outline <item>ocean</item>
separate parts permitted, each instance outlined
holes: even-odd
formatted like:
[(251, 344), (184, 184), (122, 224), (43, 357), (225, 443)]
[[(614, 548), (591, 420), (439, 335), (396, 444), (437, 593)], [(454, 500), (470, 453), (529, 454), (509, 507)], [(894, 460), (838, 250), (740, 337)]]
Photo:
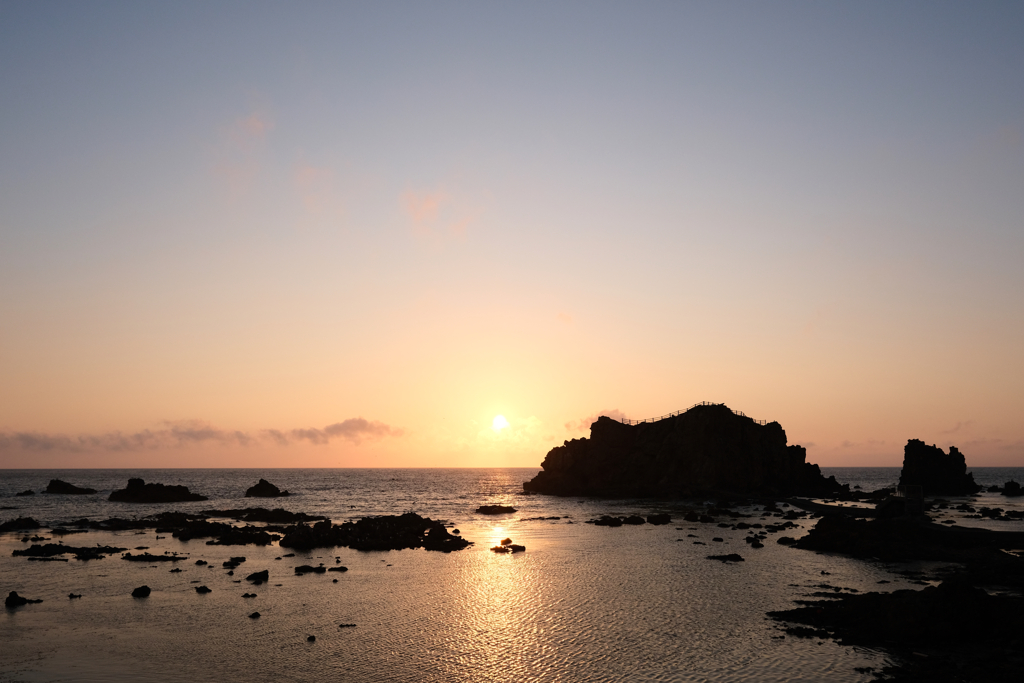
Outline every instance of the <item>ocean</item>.
[[(0, 534), (0, 590), (44, 601), (0, 612), (0, 681), (517, 681), (866, 681), (888, 661), (886, 653), (786, 635), (765, 613), (790, 608), (824, 582), (866, 591), (916, 587), (896, 571), (908, 567), (813, 553), (776, 544), (770, 535), (763, 549), (753, 550), (742, 540), (746, 532), (681, 521), (683, 512), (705, 501), (606, 500), (523, 495), (522, 485), (538, 468), (486, 469), (77, 470), (0, 470), (0, 522), (27, 515), (49, 527), (72, 520), (139, 517), (167, 510), (194, 511), (262, 506), (329, 516), (335, 523), (371, 516), (410, 512), (451, 522), (473, 546), (450, 554), (421, 550), (364, 552), (339, 547), (294, 554), (277, 546), (213, 546), (199, 538), (186, 542), (152, 531), (91, 531), (62, 538), (68, 546), (112, 545), (188, 555), (184, 562), (147, 564), (121, 560), (117, 554), (92, 561), (30, 562), (11, 553), (30, 544), (21, 532)], [(107, 502), (110, 490), (124, 487), (129, 477), (186, 486), (210, 500), (150, 506)], [(900, 468), (822, 468), (842, 482), (869, 490), (896, 483)], [(601, 515), (648, 514), (669, 512), (673, 524), (600, 528), (583, 522)], [(1024, 468), (971, 468), (982, 486), (1024, 480)], [(262, 477), (295, 494), (286, 499), (245, 499), (243, 491)], [(53, 477), (100, 491), (93, 496), (38, 494)], [(986, 493), (969, 498), (974, 504), (1020, 510), (1024, 501)], [(960, 518), (956, 523), (1024, 531), (1024, 523)], [(295, 575), (294, 566), (348, 566), (345, 573)], [(497, 554), (488, 550), (506, 537), (528, 548), (523, 554)], [(483, 504), (513, 505), (518, 512), (497, 517), (475, 513)], [(728, 565), (706, 559), (707, 554), (735, 552), (746, 560)], [(241, 578), (267, 568), (271, 582), (255, 588)], [(231, 556), (246, 557), (233, 577), (220, 565)], [(131, 589), (144, 584), (153, 588), (148, 599), (130, 598)], [(809, 519), (787, 535), (799, 536), (815, 522)], [(209, 586), (210, 594), (196, 594), (197, 585)], [(30, 488), (37, 496), (14, 496)]]

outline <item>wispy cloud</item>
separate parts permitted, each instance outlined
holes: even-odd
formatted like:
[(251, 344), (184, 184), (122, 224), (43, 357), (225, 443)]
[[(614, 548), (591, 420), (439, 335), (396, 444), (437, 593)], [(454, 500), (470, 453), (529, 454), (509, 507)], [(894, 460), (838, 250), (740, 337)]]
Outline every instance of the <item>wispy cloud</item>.
[(225, 445), (245, 447), (267, 443), (285, 446), (305, 441), (315, 444), (327, 444), (333, 439), (343, 439), (355, 444), (387, 437), (401, 437), (403, 430), (378, 421), (370, 421), (360, 417), (328, 425), (322, 429), (304, 428), (285, 430), (267, 429), (258, 431), (255, 435), (238, 430), (222, 430), (200, 420), (163, 421), (160, 428), (128, 433), (117, 431), (98, 434), (65, 435), (36, 432), (0, 432), (0, 452), (91, 452), (100, 451), (117, 452), (153, 450), (184, 447), (215, 443)]
[(262, 154), (265, 140), (273, 125), (272, 120), (264, 113), (255, 112), (247, 116), (237, 119), (227, 126), (221, 133), (213, 169), (213, 174), (225, 184), (230, 199), (235, 200), (249, 193), (263, 167)]
[(597, 413), (580, 419), (576, 421), (572, 421), (566, 422), (564, 426), (567, 431), (577, 432), (587, 430), (600, 416), (606, 416), (620, 421), (626, 418), (626, 415), (621, 411), (617, 409), (603, 410)]
[(442, 187), (434, 190), (408, 190), (401, 195), (402, 208), (409, 220), (413, 234), (420, 239), (435, 240), (442, 238), (456, 238), (464, 235), (475, 217), (475, 212), (466, 208), (465, 202), (456, 200), (449, 191)]
[(938, 433), (943, 434), (953, 434), (959, 432), (962, 428), (966, 429), (970, 427), (973, 423), (973, 421), (969, 420), (965, 422), (957, 422), (955, 426), (950, 429), (941, 431)]

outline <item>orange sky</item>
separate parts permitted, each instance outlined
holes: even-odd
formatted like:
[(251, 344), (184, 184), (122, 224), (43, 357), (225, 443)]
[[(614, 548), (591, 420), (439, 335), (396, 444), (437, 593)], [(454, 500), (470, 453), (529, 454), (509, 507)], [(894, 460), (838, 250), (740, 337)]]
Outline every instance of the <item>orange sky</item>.
[[(644, 419), (710, 400), (780, 424), (823, 466), (900, 465), (907, 439), (958, 446), (973, 466), (1024, 465), (1024, 99), (1019, 8), (947, 8), (923, 14), (885, 5), (838, 9), (669, 5), (550, 8), (409, 8), (401, 16), (374, 6), (255, 10), (244, 19), (218, 9), (139, 7), (96, 16), (85, 7), (64, 6), (60, 22), (28, 3), (8, 11), (0, 31), (0, 88), (20, 94), (0, 104), (0, 467), (233, 467), (538, 466), (550, 447), (587, 433), (587, 421), (603, 411)], [(490, 428), (497, 413), (508, 418), (508, 429)]]

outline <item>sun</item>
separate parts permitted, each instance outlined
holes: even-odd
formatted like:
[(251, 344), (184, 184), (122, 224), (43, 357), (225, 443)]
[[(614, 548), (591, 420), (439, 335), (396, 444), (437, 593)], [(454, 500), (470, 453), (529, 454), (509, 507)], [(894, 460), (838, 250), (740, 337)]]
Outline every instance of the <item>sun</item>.
[(504, 429), (510, 426), (506, 418), (502, 415), (498, 415), (493, 418), (492, 424), (492, 428), (495, 432), (499, 432)]

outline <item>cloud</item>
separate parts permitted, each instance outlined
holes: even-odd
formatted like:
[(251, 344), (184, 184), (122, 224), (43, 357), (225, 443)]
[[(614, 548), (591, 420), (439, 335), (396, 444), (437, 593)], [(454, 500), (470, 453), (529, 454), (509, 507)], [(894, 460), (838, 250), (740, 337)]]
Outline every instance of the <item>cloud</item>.
[(295, 193), (300, 201), (305, 214), (305, 222), (322, 223), (337, 225), (344, 219), (346, 205), (338, 186), (337, 175), (333, 168), (325, 167), (318, 167), (303, 163), (293, 166), (292, 182)]
[(401, 205), (410, 222), (413, 234), (418, 238), (432, 240), (461, 237), (465, 234), (475, 217), (474, 212), (467, 209), (462, 201), (456, 201), (450, 193), (442, 187), (431, 191), (408, 190), (401, 195)]
[(262, 154), (266, 137), (274, 125), (267, 115), (255, 112), (246, 117), (237, 119), (222, 131), (216, 153), (216, 161), (213, 168), (213, 174), (225, 184), (230, 199), (236, 200), (250, 192), (263, 167)]
[(617, 409), (601, 411), (593, 415), (574, 421), (565, 422), (565, 427), (567, 431), (586, 431), (600, 416), (606, 416), (619, 421), (623, 420), (627, 417), (623, 412)]
[(973, 421), (969, 420), (965, 422), (957, 422), (955, 426), (950, 429), (938, 432), (941, 434), (953, 434), (957, 432), (962, 428), (969, 428), (973, 423)]
[(90, 452), (94, 451), (125, 452), (178, 448), (213, 443), (222, 445), (247, 447), (269, 442), (279, 446), (286, 446), (303, 441), (324, 445), (336, 438), (345, 439), (357, 445), (364, 441), (403, 436), (403, 430), (378, 421), (370, 421), (363, 418), (351, 418), (327, 426), (322, 429), (310, 428), (283, 431), (274, 429), (259, 430), (257, 437), (238, 430), (222, 430), (200, 420), (163, 421), (161, 428), (128, 433), (117, 431), (94, 435), (85, 434), (72, 436), (34, 432), (0, 432), (0, 452)]

